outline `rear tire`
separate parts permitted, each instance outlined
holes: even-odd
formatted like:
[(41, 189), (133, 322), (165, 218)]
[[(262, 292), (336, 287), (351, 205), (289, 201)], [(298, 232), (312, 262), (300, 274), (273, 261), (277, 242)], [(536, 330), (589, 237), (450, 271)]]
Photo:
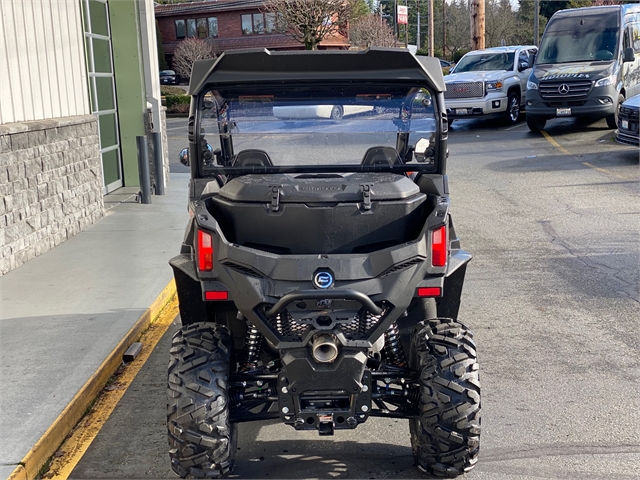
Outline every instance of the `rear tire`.
[(608, 127), (612, 129), (618, 128), (619, 113), (622, 103), (624, 103), (625, 99), (624, 95), (619, 94), (615, 112), (613, 114), (606, 117), (606, 122)]
[(331, 112), (331, 119), (334, 120), (341, 120), (343, 117), (343, 108), (340, 106), (333, 106)]
[(546, 120), (532, 117), (529, 115), (527, 115), (526, 119), (528, 127), (531, 131), (536, 132), (541, 131), (539, 130), (545, 129), (544, 128), (546, 124)]
[(237, 442), (236, 426), (229, 423), (229, 413), (228, 382), (232, 341), (227, 327), (205, 323), (196, 323), (181, 328), (173, 337), (168, 374), (168, 396), (167, 425), (172, 470), (182, 478), (218, 478), (230, 473), (233, 468)]
[(419, 469), (429, 474), (441, 477), (455, 477), (471, 470), (477, 462), (480, 437), (480, 387), (477, 357), (472, 334), (464, 325), (450, 319), (437, 318), (419, 323), (415, 328), (411, 341), (410, 366), (420, 372), (420, 419), (410, 419), (411, 444), (415, 462)]

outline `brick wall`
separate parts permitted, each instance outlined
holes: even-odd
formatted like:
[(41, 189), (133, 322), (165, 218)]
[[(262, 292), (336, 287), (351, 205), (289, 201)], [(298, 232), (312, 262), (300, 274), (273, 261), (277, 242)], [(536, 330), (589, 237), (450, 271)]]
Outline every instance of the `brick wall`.
[(96, 118), (91, 115), (0, 125), (0, 275), (4, 275), (34, 257), (43, 253), (90, 226), (104, 215), (102, 192), (103, 183)]

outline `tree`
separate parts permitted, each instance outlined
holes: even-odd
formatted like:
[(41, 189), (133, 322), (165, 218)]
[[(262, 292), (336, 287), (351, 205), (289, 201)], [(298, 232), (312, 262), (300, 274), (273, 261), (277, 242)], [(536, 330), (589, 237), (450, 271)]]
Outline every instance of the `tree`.
[(348, 0), (350, 5), (350, 9), (349, 20), (355, 20), (361, 18), (370, 14), (373, 12), (371, 4), (364, 0)]
[(534, 14), (538, 14), (539, 28), (539, 32), (542, 33), (548, 21), (547, 18), (534, 11), (534, 3), (530, 0), (520, 0), (520, 6), (516, 16), (514, 42), (520, 44), (538, 44), (534, 40)]
[(285, 33), (304, 45), (306, 50), (316, 50), (318, 45), (327, 37), (345, 32), (351, 9), (351, 4), (342, 0), (265, 0), (265, 10), (276, 14), (278, 31)]
[(569, 1), (561, 0), (540, 0), (540, 14), (549, 19), (556, 11), (564, 9), (569, 8), (568, 5)]
[(351, 45), (359, 48), (380, 47), (393, 47), (397, 46), (396, 39), (392, 29), (383, 18), (378, 15), (370, 14), (357, 19), (350, 23), (349, 34), (349, 38)]
[(516, 20), (516, 16), (512, 9), (510, 0), (486, 0), (486, 47), (493, 47), (503, 45), (512, 45), (516, 43), (515, 33), (517, 33), (514, 27)]
[(217, 56), (215, 47), (209, 39), (187, 38), (177, 45), (173, 59), (173, 68), (179, 75), (185, 78), (190, 77), (193, 64), (196, 60), (200, 60), (214, 58)]

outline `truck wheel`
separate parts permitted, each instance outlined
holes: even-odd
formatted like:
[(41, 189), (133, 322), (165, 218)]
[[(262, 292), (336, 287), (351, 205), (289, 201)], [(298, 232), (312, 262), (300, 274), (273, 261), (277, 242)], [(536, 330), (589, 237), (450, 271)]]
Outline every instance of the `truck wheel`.
[(607, 116), (606, 119), (607, 126), (612, 129), (618, 128), (618, 120), (620, 108), (625, 99), (624, 95), (619, 94), (616, 109), (614, 114)]
[(228, 329), (220, 325), (204, 323), (196, 323), (181, 328), (173, 337), (168, 370), (168, 396), (167, 425), (172, 470), (182, 478), (219, 478), (229, 473), (233, 469), (237, 440), (236, 427), (229, 422), (228, 380), (230, 367), (231, 341)]
[(471, 470), (477, 462), (480, 436), (480, 386), (475, 344), (470, 331), (462, 324), (450, 319), (438, 318), (419, 323), (412, 334), (409, 365), (420, 372), (419, 418), (410, 420), (411, 443), (415, 463), (423, 472), (440, 477), (455, 477)]
[(544, 119), (535, 118), (528, 115), (527, 115), (526, 119), (529, 129), (534, 132), (537, 132), (545, 128), (546, 123), (546, 120)]
[(343, 117), (343, 108), (340, 106), (333, 106), (331, 112), (331, 119), (334, 120), (341, 120)]
[(518, 123), (520, 115), (520, 100), (518, 92), (510, 92), (508, 97), (506, 115), (506, 121), (509, 125), (513, 125)]

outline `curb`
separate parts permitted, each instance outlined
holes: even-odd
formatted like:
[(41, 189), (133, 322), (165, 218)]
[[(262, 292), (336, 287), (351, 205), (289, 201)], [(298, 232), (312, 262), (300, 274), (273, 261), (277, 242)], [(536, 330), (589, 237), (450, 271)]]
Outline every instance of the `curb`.
[(95, 372), (26, 455), (7, 480), (34, 480), (42, 467), (55, 452), (74, 427), (83, 416), (89, 407), (121, 364), (123, 355), (130, 345), (136, 341), (142, 333), (155, 319), (164, 307), (173, 302), (177, 302), (175, 281), (172, 279), (152, 304), (137, 321)]

